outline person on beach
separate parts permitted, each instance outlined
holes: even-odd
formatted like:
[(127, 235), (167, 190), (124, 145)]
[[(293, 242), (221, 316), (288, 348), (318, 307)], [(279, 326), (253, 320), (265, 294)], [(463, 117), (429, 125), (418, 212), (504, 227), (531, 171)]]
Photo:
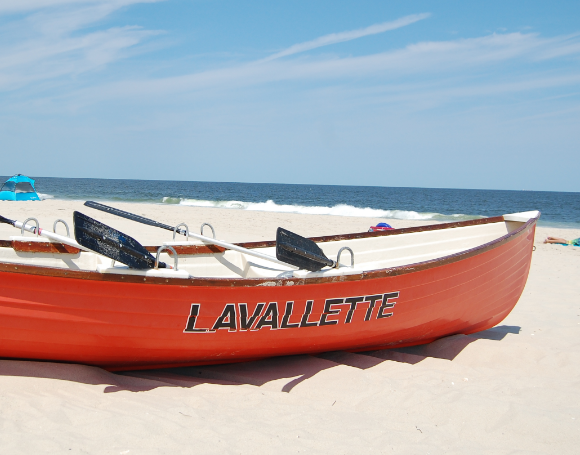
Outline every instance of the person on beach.
[(553, 237), (547, 237), (547, 239), (543, 242), (546, 243), (550, 243), (566, 245), (580, 246), (580, 238), (574, 239), (569, 241), (565, 239), (561, 238)]

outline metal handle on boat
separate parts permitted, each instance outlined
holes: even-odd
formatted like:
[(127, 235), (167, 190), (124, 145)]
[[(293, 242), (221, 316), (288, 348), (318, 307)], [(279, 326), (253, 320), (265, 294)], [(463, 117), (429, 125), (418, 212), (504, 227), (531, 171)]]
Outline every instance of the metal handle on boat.
[(70, 238), (70, 232), (68, 224), (64, 220), (60, 219), (56, 219), (53, 225), (53, 231), (56, 235), (56, 227), (59, 222), (63, 224), (64, 224), (65, 228), (66, 228), (67, 236), (68, 237)]
[(205, 226), (209, 226), (210, 230), (211, 229), (213, 237), (213, 239), (216, 239), (216, 236), (215, 231), (212, 225), (208, 223), (204, 223), (201, 225), (200, 234), (203, 235), (203, 230)]
[(189, 239), (189, 231), (188, 227), (185, 223), (181, 223), (174, 227), (173, 232), (173, 240), (175, 240), (176, 235), (178, 228), (183, 227), (181, 226), (185, 227), (186, 233), (186, 241), (190, 240)]
[(39, 230), (40, 232), (39, 224), (38, 220), (36, 218), (30, 217), (31, 218), (27, 218), (22, 224), (21, 231), (22, 236), (24, 236), (24, 229), (28, 221), (34, 221), (36, 224), (36, 228), (35, 232), (37, 237), (41, 236), (40, 235)]
[(351, 267), (354, 267), (354, 254), (351, 248), (347, 247), (343, 247), (338, 251), (337, 258), (337, 259), (335, 267), (339, 269), (340, 263), (341, 252), (342, 253), (344, 249), (345, 250), (349, 251), (351, 256)]
[(155, 265), (154, 269), (158, 269), (160, 256), (161, 252), (167, 249), (168, 250), (172, 251), (174, 256), (174, 270), (177, 271), (178, 269), (178, 256), (174, 248), (168, 245), (162, 245), (157, 251)]

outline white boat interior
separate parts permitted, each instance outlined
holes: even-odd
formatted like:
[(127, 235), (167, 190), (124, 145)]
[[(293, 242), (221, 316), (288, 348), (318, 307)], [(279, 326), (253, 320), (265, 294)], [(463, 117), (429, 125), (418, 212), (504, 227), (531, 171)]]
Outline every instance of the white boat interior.
[[(237, 251), (229, 250), (222, 253), (178, 255), (177, 269), (157, 269), (139, 270), (133, 269), (92, 252), (81, 252), (76, 254), (56, 253), (21, 252), (11, 248), (0, 248), (0, 262), (6, 263), (23, 264), (74, 270), (96, 271), (101, 273), (180, 278), (271, 278), (294, 277), (304, 278), (355, 274), (367, 271), (419, 263), (447, 256), (478, 247), (502, 237), (520, 227), (529, 220), (538, 216), (540, 212), (533, 211), (504, 215), (504, 221), (485, 224), (363, 238), (317, 243), (327, 257), (336, 260), (338, 251), (343, 247), (349, 247), (354, 253), (354, 267), (348, 251), (343, 251), (339, 268), (325, 268), (317, 272), (312, 272), (278, 264)], [(27, 242), (49, 242), (46, 238), (31, 235), (10, 237), (12, 241)], [(166, 246), (205, 244), (201, 241), (165, 242)], [(253, 249), (253, 251), (276, 257), (275, 247)], [(160, 260), (170, 265), (174, 265), (174, 258), (165, 251), (160, 254)]]

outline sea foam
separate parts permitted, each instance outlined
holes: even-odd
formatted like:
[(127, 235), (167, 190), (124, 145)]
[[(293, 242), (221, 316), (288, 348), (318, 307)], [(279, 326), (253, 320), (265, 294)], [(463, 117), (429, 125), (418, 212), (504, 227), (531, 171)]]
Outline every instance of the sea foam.
[(54, 199), (54, 197), (53, 195), (41, 193), (37, 192), (38, 197), (42, 200), (50, 199)]
[(296, 205), (278, 204), (271, 200), (264, 202), (249, 202), (232, 200), (228, 201), (218, 201), (204, 200), (169, 197), (163, 197), (163, 203), (184, 205), (188, 206), (222, 208), (255, 211), (286, 213), (293, 213), (317, 215), (351, 216), (356, 217), (381, 218), (388, 218), (414, 220), (428, 220), (461, 219), (474, 218), (468, 216), (459, 214), (453, 215), (444, 215), (437, 213), (420, 213), (415, 211), (397, 210), (384, 210), (367, 207), (357, 207), (345, 204), (339, 204), (332, 206), (312, 206)]

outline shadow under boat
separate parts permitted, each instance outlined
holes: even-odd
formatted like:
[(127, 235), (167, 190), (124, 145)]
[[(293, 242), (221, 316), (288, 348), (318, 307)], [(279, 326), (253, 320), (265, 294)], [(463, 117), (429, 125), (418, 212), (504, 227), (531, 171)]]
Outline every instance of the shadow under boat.
[(227, 385), (245, 385), (262, 386), (270, 382), (287, 379), (279, 391), (288, 393), (299, 384), (311, 378), (320, 372), (342, 364), (363, 370), (369, 369), (387, 361), (401, 362), (414, 365), (429, 357), (451, 361), (470, 344), (480, 339), (501, 341), (509, 334), (520, 334), (521, 327), (502, 325), (480, 332), (468, 335), (452, 335), (427, 344), (401, 348), (386, 349), (353, 353), (344, 351), (335, 351), (312, 355), (301, 355), (277, 357), (242, 363), (117, 372), (109, 372), (97, 367), (75, 364), (21, 360), (0, 360), (0, 376), (11, 376), (54, 379), (94, 385), (105, 385), (104, 393), (111, 393), (120, 391), (141, 392), (152, 390), (161, 387), (177, 387), (190, 388), (202, 384)]

